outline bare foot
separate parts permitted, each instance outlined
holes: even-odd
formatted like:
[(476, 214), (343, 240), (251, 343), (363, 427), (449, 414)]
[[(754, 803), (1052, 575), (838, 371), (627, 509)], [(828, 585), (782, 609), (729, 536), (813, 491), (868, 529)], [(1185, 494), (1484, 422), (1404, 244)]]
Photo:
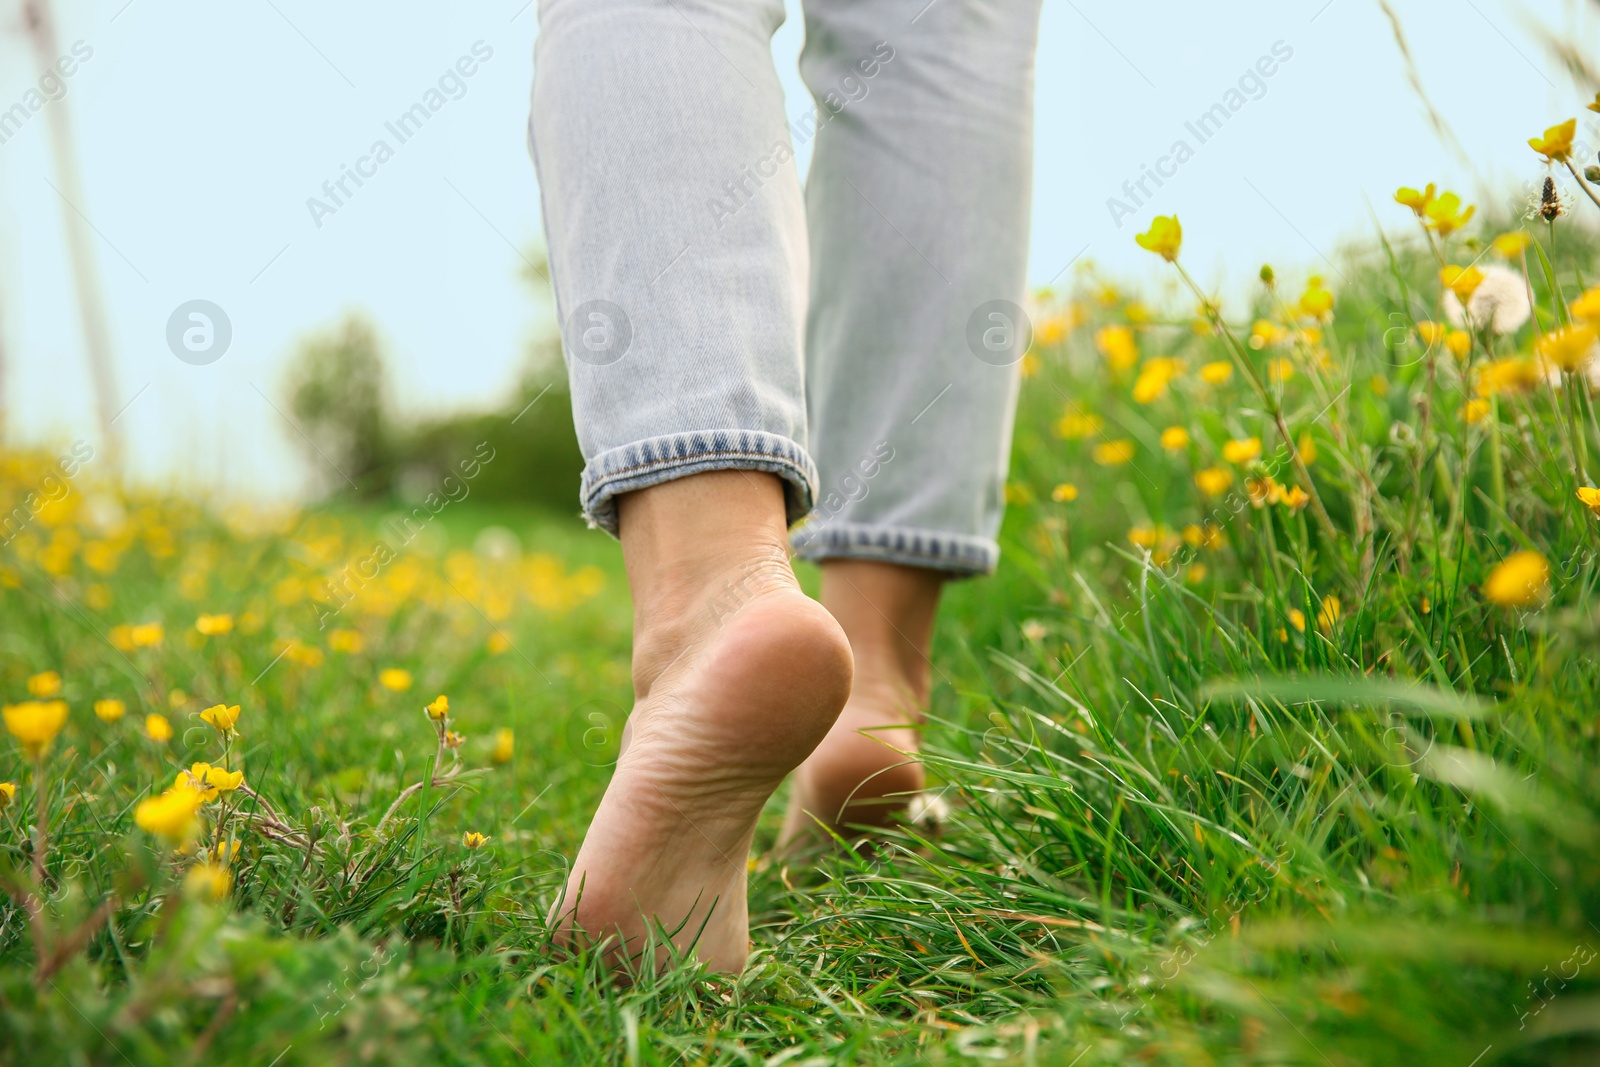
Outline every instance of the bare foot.
[(850, 840), (860, 837), (864, 831), (885, 827), (902, 817), (924, 784), (924, 769), (915, 757), (920, 747), (919, 712), (916, 700), (903, 685), (860, 678), (831, 732), (795, 773), (790, 802), (780, 840), (781, 850), (819, 842), (830, 831)]
[[(670, 952), (658, 938), (651, 961), (642, 960), (650, 935), (662, 930), (679, 952), (690, 952), (714, 970), (738, 972), (748, 958), (747, 869), (752, 836), (762, 807), (780, 783), (826, 735), (850, 691), (852, 664), (848, 641), (828, 610), (802, 593), (784, 554), (781, 496), (773, 536), (738, 552), (713, 552), (675, 562), (669, 588), (633, 573), (643, 550), (629, 556), (639, 620), (635, 650), (637, 702), (628, 723), (627, 743), (574, 864), (560, 908), (563, 931), (573, 940), (615, 938), (607, 954), (632, 966), (658, 966)], [(629, 551), (629, 515), (623, 512), (624, 548)]]
[(788, 852), (825, 841), (831, 832), (851, 841), (904, 815), (925, 781), (919, 760), (921, 710), (929, 697), (931, 666), (928, 653), (943, 576), (928, 570), (862, 560), (829, 560), (823, 566), (823, 602), (845, 629), (856, 661), (855, 681), (849, 700), (830, 733), (796, 773), (779, 847)]

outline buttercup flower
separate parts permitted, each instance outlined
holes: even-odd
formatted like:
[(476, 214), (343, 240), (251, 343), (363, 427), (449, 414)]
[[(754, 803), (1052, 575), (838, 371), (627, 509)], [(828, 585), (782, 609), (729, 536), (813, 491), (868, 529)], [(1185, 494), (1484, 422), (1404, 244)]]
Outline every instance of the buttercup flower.
[(60, 674), (52, 669), (30, 676), (25, 683), (30, 695), (42, 699), (52, 698), (58, 696), (62, 687), (62, 682)]
[(1331, 630), (1334, 624), (1339, 618), (1341, 614), (1341, 603), (1337, 596), (1330, 595), (1323, 598), (1317, 618), (1317, 626), (1325, 632)]
[(1240, 439), (1231, 439), (1223, 445), (1223, 457), (1227, 462), (1242, 465), (1253, 461), (1261, 456), (1261, 443), (1259, 437), (1251, 437)]
[(1200, 379), (1208, 384), (1217, 385), (1224, 384), (1230, 380), (1234, 371), (1233, 363), (1226, 361), (1214, 361), (1204, 364), (1198, 371)]
[(160, 743), (164, 743), (170, 740), (173, 735), (172, 727), (169, 722), (164, 716), (157, 713), (152, 713), (145, 719), (145, 732), (151, 740)]
[(1496, 236), (1491, 243), (1495, 252), (1505, 258), (1514, 260), (1519, 259), (1531, 242), (1531, 236), (1524, 230), (1515, 230)]
[(364, 649), (364, 640), (358, 631), (347, 629), (338, 629), (328, 632), (327, 643), (330, 650), (347, 654), (358, 654)]
[(231, 793), (238, 789), (243, 783), (244, 776), (242, 771), (229, 771), (225, 768), (213, 766), (206, 769), (204, 777), (206, 783), (214, 793)]
[(1488, 600), (1502, 607), (1527, 607), (1542, 603), (1548, 595), (1550, 570), (1547, 560), (1537, 551), (1525, 550), (1511, 554), (1497, 565), (1484, 582), (1483, 593)]
[(1407, 187), (1401, 187), (1394, 193), (1394, 199), (1399, 203), (1411, 209), (1419, 219), (1426, 217), (1428, 205), (1433, 202), (1436, 192), (1436, 187), (1435, 183), (1429, 183), (1423, 191)]
[(1484, 279), (1484, 272), (1476, 266), (1461, 267), (1457, 265), (1448, 265), (1440, 270), (1440, 279), (1444, 286), (1453, 292), (1457, 299), (1463, 303), (1470, 302), (1475, 291)]
[(1163, 448), (1170, 451), (1181, 451), (1187, 447), (1190, 442), (1190, 433), (1182, 426), (1170, 426), (1163, 430), (1160, 436), (1160, 443)]
[(122, 700), (113, 698), (97, 699), (93, 706), (94, 713), (103, 722), (112, 723), (121, 719), (125, 715), (126, 707)]
[(504, 764), (510, 762), (514, 753), (514, 735), (512, 730), (508, 728), (501, 728), (496, 731), (494, 737), (494, 745), (491, 756), (493, 762), (497, 764)]
[(475, 850), (480, 848), (485, 844), (488, 839), (486, 835), (478, 832), (469, 831), (464, 834), (462, 843), (466, 849)]
[(1445, 340), (1449, 332), (1448, 328), (1441, 324), (1426, 320), (1416, 323), (1416, 333), (1426, 348), (1431, 348)]
[(1132, 459), (1136, 451), (1135, 445), (1131, 440), (1120, 439), (1101, 443), (1093, 448), (1092, 457), (1096, 463), (1105, 466), (1115, 466), (1125, 464)]
[(1573, 316), (1577, 318), (1591, 321), (1600, 320), (1600, 286), (1595, 286), (1588, 289), (1571, 303), (1570, 308)]
[(1334, 295), (1323, 286), (1321, 277), (1313, 276), (1308, 280), (1306, 289), (1299, 299), (1298, 306), (1301, 313), (1310, 318), (1321, 319), (1331, 314), (1334, 304)]
[(1169, 262), (1175, 261), (1180, 250), (1182, 239), (1182, 230), (1178, 218), (1174, 216), (1155, 216), (1147, 233), (1135, 235), (1136, 242), (1139, 246), (1159, 255)]
[(174, 789), (188, 788), (199, 793), (203, 802), (216, 799), (218, 791), (207, 782), (207, 776), (212, 768), (208, 763), (196, 762), (188, 769), (178, 771), (174, 781)]
[(1210, 496), (1218, 496), (1226, 492), (1232, 484), (1234, 476), (1230, 470), (1220, 467), (1212, 467), (1199, 470), (1195, 476), (1195, 483), (1202, 492)]
[(1306, 628), (1306, 617), (1303, 611), (1299, 609), (1289, 609), (1287, 616), (1290, 623), (1297, 631), (1303, 633)]
[(226, 899), (231, 889), (231, 874), (225, 865), (211, 862), (202, 862), (191, 868), (184, 877), (183, 888), (185, 895), (193, 899), (219, 902)]
[(233, 616), (227, 614), (201, 614), (196, 621), (195, 629), (204, 636), (219, 636), (227, 634), (233, 630), (234, 624)]
[(399, 668), (385, 668), (379, 672), (379, 683), (385, 688), (395, 692), (401, 692), (410, 688), (412, 684), (412, 676), (409, 671)]
[(1545, 157), (1547, 163), (1560, 162), (1569, 159), (1576, 131), (1576, 119), (1574, 118), (1547, 129), (1542, 137), (1530, 138), (1528, 144), (1536, 152)]
[(1600, 489), (1589, 487), (1579, 487), (1576, 492), (1577, 498), (1598, 517), (1600, 517)]
[(140, 802), (135, 809), (135, 822), (140, 828), (178, 844), (185, 843), (193, 837), (198, 828), (197, 813), (203, 801), (200, 792), (190, 788), (177, 788)]
[(1055, 434), (1064, 439), (1078, 439), (1094, 435), (1103, 428), (1103, 421), (1099, 416), (1074, 412), (1067, 412), (1054, 425)]
[(1482, 397), (1505, 393), (1525, 392), (1537, 386), (1541, 378), (1540, 368), (1531, 360), (1512, 357), (1493, 361), (1480, 367), (1475, 382), (1475, 391)]
[(1453, 330), (1446, 337), (1446, 348), (1459, 360), (1465, 360), (1470, 353), (1472, 346), (1472, 336), (1464, 330)]
[(3, 811), (13, 803), (17, 788), (13, 782), (6, 781), (0, 783), (0, 811)]
[(1452, 192), (1445, 192), (1426, 206), (1425, 211), (1428, 226), (1445, 238), (1465, 226), (1475, 213), (1475, 206), (1469, 205), (1463, 207), (1459, 196)]
[(1118, 371), (1127, 370), (1136, 364), (1139, 358), (1137, 344), (1132, 330), (1123, 325), (1107, 325), (1096, 331), (1094, 338), (1095, 346), (1106, 358), (1113, 370)]
[(1488, 400), (1480, 398), (1475, 398), (1468, 401), (1463, 408), (1463, 417), (1469, 425), (1478, 423), (1490, 414), (1491, 406)]
[(3, 716), (7, 729), (16, 738), (26, 754), (33, 759), (41, 759), (64, 724), (68, 714), (68, 706), (63, 700), (29, 701), (3, 707)]
[(1070, 483), (1062, 483), (1055, 486), (1051, 492), (1051, 500), (1058, 502), (1069, 502), (1075, 500), (1079, 495), (1077, 487)]
[(230, 706), (223, 704), (217, 704), (203, 710), (200, 714), (201, 719), (222, 734), (226, 735), (233, 731), (242, 711), (239, 705)]
[(132, 646), (136, 648), (153, 647), (158, 646), (164, 641), (164, 626), (159, 622), (131, 625), (128, 630), (128, 638)]
[(1579, 370), (1592, 358), (1600, 332), (1593, 323), (1579, 322), (1554, 329), (1544, 334), (1537, 343), (1536, 351), (1543, 358), (1564, 371), (1573, 372)]
[(449, 701), (446, 695), (441, 694), (425, 707), (425, 711), (430, 719), (437, 722), (445, 719), (449, 711)]
[(1167, 358), (1157, 358), (1149, 361), (1141, 371), (1133, 387), (1132, 398), (1137, 403), (1148, 404), (1164, 395), (1170, 381), (1181, 372), (1182, 364), (1179, 360)]

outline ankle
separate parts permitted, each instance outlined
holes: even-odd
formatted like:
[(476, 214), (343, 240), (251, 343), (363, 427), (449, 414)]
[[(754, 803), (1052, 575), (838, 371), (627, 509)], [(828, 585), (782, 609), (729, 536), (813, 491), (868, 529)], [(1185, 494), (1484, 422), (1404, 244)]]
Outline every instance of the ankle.
[(713, 471), (680, 479), (624, 495), (619, 501), (620, 532), (634, 603), (634, 677), (636, 697), (642, 698), (659, 675), (697, 635), (718, 624), (752, 598), (778, 588), (798, 588), (789, 560), (782, 484), (774, 475), (744, 471)]

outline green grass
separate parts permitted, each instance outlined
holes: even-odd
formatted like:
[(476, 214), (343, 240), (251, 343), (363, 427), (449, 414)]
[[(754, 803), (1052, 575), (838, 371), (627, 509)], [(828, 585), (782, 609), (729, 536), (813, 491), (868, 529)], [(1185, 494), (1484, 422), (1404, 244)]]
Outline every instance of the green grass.
[[(952, 814), (936, 835), (907, 826), (873, 858), (839, 855), (812, 871), (769, 861), (782, 796), (764, 819), (752, 875), (755, 958), (737, 981), (681, 965), (619, 989), (591, 961), (556, 958), (543, 920), (607, 778), (606, 756), (629, 699), (629, 607), (616, 544), (562, 515), (452, 503), (324, 629), (308, 589), (371, 551), (385, 511), (341, 506), (266, 524), (159, 498), (115, 503), (85, 470), (68, 498), (0, 550), (0, 688), (18, 702), (35, 672), (60, 671), (71, 717), (42, 766), (49, 846), (45, 886), (31, 878), (35, 766), (13, 747), (0, 760), (18, 793), (0, 819), (0, 1051), (5, 1063), (441, 1063), (798, 1064), (907, 1062), (1441, 1064), (1592, 1063), (1598, 1051), (1597, 674), (1596, 519), (1573, 496), (1600, 445), (1588, 389), (1505, 391), (1489, 419), (1465, 421), (1473, 374), (1393, 324), (1438, 313), (1435, 268), (1420, 245), (1353, 256), (1323, 343), (1241, 352), (1257, 372), (1286, 357), (1297, 373), (1266, 395), (1198, 381), (1200, 364), (1229, 359), (1225, 341), (1111, 298), (1098, 303), (1090, 280), (1065, 296), (1087, 321), (1039, 350), (1024, 387), (1000, 574), (950, 587), (938, 635), (926, 763)], [(197, 712), (220, 701), (244, 708), (229, 762), (250, 788), (217, 806), (239, 847), (224, 903), (182, 886), (193, 864), (135, 825), (134, 806), (221, 746)], [(1335, 536), (1306, 509), (1250, 506), (1238, 465), (1231, 497), (1203, 498), (1193, 480), (1229, 439), (1257, 436), (1280, 482), (1296, 482), (1269, 411), (1279, 404), (1291, 433), (1316, 443), (1312, 476)], [(1141, 405), (1093, 347), (1097, 327), (1133, 321), (1144, 358), (1176, 355), (1188, 364), (1163, 397)], [(1490, 603), (1483, 586), (1496, 563), (1517, 549), (1537, 549), (1553, 566), (1548, 600), (1521, 610)], [(1584, 286), (1593, 252), (1567, 228), (1549, 277), (1530, 259), (1543, 329)], [(403, 788), (429, 779), (438, 741), (421, 705), (446, 692), (464, 764), (383, 817)], [(13, 504), (49, 472), (16, 454), (0, 482)], [(161, 644), (118, 651), (118, 624), (164, 622)], [(1289, 316), (1266, 289), (1227, 322)], [(1056, 436), (1067, 411), (1104, 420), (1089, 438)], [(1127, 465), (1097, 465), (1095, 443), (1134, 441)], [(205, 638), (193, 630), (199, 613), (232, 614), (233, 632)], [(149, 713), (169, 715), (177, 736), (159, 745), (142, 732)], [(513, 759), (491, 760), (496, 729), (515, 730)], [(1163, 450), (1159, 432), (1178, 424), (1193, 438), (1183, 450)], [(121, 722), (99, 722), (93, 701), (126, 700)], [(380, 669), (410, 670), (409, 691), (383, 689)], [(331, 648), (331, 629), (358, 632), (361, 652)], [(1215, 536), (1197, 548), (1181, 532), (1210, 522)], [(1495, 354), (1533, 345), (1529, 325)], [(26, 910), (38, 908), (45, 966)]]

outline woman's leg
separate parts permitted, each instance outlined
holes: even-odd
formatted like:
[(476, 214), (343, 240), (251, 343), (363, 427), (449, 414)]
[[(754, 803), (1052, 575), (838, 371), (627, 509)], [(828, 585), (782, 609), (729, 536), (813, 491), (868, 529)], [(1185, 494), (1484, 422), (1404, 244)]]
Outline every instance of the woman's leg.
[[(863, 745), (858, 730), (915, 720), (927, 695), (927, 653), (940, 578), (990, 572), (995, 564), (1020, 360), (1030, 339), (1022, 311), (1032, 164), (1032, 78), (1039, 0), (938, 0), (925, 6), (885, 0), (806, 0), (807, 38), (801, 70), (820, 106), (815, 153), (806, 187), (812, 265), (806, 365), (813, 448), (821, 479), (816, 511), (793, 538), (800, 555), (824, 562), (824, 600), (846, 628), (857, 657), (857, 684), (833, 734), (801, 770), (795, 807), (836, 825), (875, 810), (878, 823), (892, 806), (871, 801), (921, 784), (919, 767), (884, 772), (905, 759), (884, 744)], [(915, 750), (914, 729), (877, 735)]]
[(800, 352), (806, 258), (803, 214), (769, 44), (783, 13), (780, 0), (542, 0), (531, 130), (581, 446), (586, 456), (582, 506), (593, 523), (620, 534), (635, 606), (635, 699), (622, 754), (573, 867), (558, 917), (569, 936), (615, 937), (614, 955), (637, 959), (653, 926), (715, 968), (738, 970), (747, 953), (746, 859), (757, 816), (772, 791), (827, 733), (849, 691), (851, 664), (847, 641), (827, 610), (801, 593), (787, 559), (786, 525), (810, 507), (816, 475), (806, 451)]

